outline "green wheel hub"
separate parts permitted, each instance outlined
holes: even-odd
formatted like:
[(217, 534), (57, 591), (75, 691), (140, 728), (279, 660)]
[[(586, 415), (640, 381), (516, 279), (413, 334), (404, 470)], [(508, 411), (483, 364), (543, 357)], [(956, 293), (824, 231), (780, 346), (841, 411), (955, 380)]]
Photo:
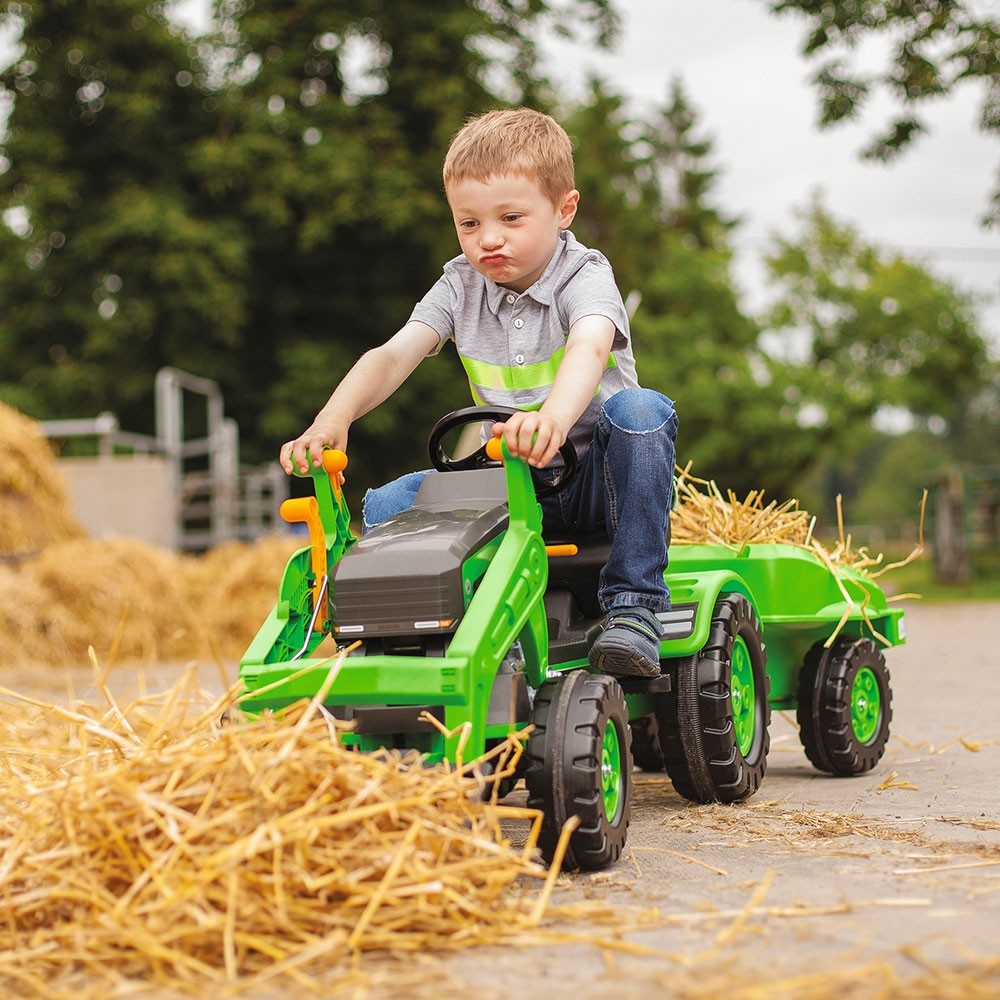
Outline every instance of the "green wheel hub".
[(606, 817), (609, 823), (615, 823), (619, 817), (622, 803), (622, 782), (621, 745), (617, 727), (612, 720), (608, 720), (605, 729), (602, 744), (601, 772), (602, 798)]
[(752, 660), (748, 649), (742, 637), (737, 637), (734, 642), (731, 664), (731, 698), (734, 727), (737, 745), (741, 754), (745, 757), (750, 753), (754, 740), (756, 725), (756, 688)]
[(851, 721), (854, 734), (859, 742), (866, 744), (874, 738), (878, 730), (882, 712), (882, 698), (876, 675), (869, 667), (863, 667), (856, 674), (851, 691)]

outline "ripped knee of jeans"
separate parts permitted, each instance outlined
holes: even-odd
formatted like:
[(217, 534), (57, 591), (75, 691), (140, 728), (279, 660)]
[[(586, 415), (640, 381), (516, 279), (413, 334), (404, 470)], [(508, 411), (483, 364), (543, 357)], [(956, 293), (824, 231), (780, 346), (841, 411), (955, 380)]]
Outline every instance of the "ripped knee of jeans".
[(647, 433), (660, 430), (672, 420), (676, 422), (676, 414), (672, 400), (657, 391), (641, 388), (624, 389), (608, 399), (603, 408), (607, 418), (616, 429), (631, 433)]

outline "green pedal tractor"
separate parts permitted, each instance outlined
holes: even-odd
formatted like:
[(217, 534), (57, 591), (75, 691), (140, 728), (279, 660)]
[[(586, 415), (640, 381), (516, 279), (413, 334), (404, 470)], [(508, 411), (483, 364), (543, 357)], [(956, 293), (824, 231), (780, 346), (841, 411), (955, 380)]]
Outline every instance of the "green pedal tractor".
[[(674, 544), (666, 577), (673, 603), (662, 619), (661, 676), (650, 680), (614, 678), (592, 672), (587, 655), (602, 618), (596, 599), (598, 576), (607, 556), (608, 539), (542, 539), (537, 489), (548, 489), (522, 460), (498, 455), (495, 442), (460, 460), (444, 453), (444, 437), (467, 424), (503, 420), (510, 411), (473, 407), (443, 417), (430, 434), (430, 461), (441, 474), (427, 475), (412, 507), (355, 540), (340, 482), (346, 456), (327, 450), (322, 468), (311, 470), (316, 495), (285, 501), (283, 516), (307, 525), (311, 542), (291, 556), (280, 583), (277, 603), (241, 659), (242, 708), (250, 713), (281, 709), (324, 690), (323, 705), (332, 716), (351, 724), (339, 738), (363, 752), (385, 747), (417, 750), (427, 763), (470, 761), (531, 726), (517, 774), (526, 785), (528, 805), (543, 812), (542, 853), (550, 860), (565, 822), (578, 819), (564, 862), (568, 868), (599, 869), (618, 860), (629, 826), (633, 761), (645, 769), (665, 770), (679, 794), (695, 802), (738, 802), (756, 793), (766, 771), (771, 709), (796, 709), (802, 742), (812, 764), (834, 775), (855, 775), (872, 769), (885, 751), (891, 716), (890, 679), (881, 649), (903, 642), (902, 617), (871, 577), (794, 544)], [(316, 649), (327, 637), (350, 650), (331, 679), (331, 660)], [(575, 457), (567, 446), (563, 479), (572, 474)]]

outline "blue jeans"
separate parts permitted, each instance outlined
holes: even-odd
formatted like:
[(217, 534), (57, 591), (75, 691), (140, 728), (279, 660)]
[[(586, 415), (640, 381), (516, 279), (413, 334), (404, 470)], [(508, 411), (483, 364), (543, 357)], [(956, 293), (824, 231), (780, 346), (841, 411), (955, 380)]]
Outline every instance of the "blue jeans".
[[(663, 577), (667, 564), (667, 535), (675, 466), (678, 419), (672, 400), (655, 391), (640, 388), (623, 390), (608, 399), (601, 411), (590, 448), (584, 457), (574, 479), (560, 492), (542, 499), (543, 531), (549, 535), (585, 536), (606, 529), (611, 542), (610, 554), (600, 576), (598, 598), (603, 611), (638, 605), (657, 612), (669, 609), (671, 598)], [(411, 506), (426, 472), (414, 472), (370, 491), (364, 497), (362, 517), (364, 531)]]

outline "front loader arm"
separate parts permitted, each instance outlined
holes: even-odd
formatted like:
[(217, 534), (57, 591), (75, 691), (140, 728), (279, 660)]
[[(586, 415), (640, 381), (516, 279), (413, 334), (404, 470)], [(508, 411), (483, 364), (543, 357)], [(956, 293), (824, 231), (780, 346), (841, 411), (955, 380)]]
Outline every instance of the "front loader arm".
[(347, 464), (347, 456), (339, 450), (328, 449), (323, 452), (323, 464), (318, 469), (309, 462), (309, 472), (295, 474), (314, 479), (315, 496), (288, 500), (280, 507), (283, 518), (292, 523), (304, 523), (309, 531), (310, 545), (297, 550), (289, 559), (279, 585), (277, 602), (246, 651), (240, 665), (281, 662), (308, 655), (331, 630), (333, 602), (329, 580), (329, 570), (356, 541), (350, 526), (350, 515), (342, 487), (342, 473)]

